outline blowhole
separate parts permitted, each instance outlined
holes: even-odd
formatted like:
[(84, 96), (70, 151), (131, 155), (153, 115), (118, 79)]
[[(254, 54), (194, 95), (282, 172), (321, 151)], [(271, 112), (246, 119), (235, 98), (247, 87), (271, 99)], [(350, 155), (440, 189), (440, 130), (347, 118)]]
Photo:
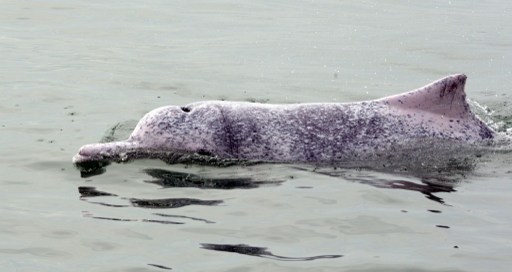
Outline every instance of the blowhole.
[(181, 109), (182, 111), (187, 113), (191, 111), (192, 110), (188, 107), (185, 106), (181, 107)]

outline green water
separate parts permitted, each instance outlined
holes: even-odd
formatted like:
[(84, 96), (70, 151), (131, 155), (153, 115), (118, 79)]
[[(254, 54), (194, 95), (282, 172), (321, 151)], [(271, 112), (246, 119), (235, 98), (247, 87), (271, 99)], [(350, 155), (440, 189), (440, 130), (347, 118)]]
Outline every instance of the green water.
[[(467, 97), (491, 109), (506, 132), (509, 114), (512, 47), (512, 3), (505, 1), (431, 1), (427, 2), (365, 1), (106, 1), (6, 1), (0, 12), (0, 187), (0, 214), (0, 265), (3, 271), (165, 271), (172, 267), (173, 271), (508, 271), (512, 264), (511, 157), (506, 153), (486, 156), (475, 169), (450, 186), (430, 186), (412, 176), (360, 170), (313, 171), (309, 166), (267, 165), (220, 168), (200, 166), (168, 165), (160, 161), (146, 160), (108, 166), (103, 174), (82, 178), (70, 160), (81, 145), (96, 142), (117, 123), (140, 118), (146, 112), (161, 105), (184, 104), (200, 100), (221, 99), (274, 103), (351, 101), (377, 98), (416, 88), (451, 73), (467, 73)], [(230, 251), (218, 251), (202, 244), (237, 246)], [(230, 188), (215, 186), (223, 180), (230, 182)], [(251, 254), (232, 252), (252, 249)]]

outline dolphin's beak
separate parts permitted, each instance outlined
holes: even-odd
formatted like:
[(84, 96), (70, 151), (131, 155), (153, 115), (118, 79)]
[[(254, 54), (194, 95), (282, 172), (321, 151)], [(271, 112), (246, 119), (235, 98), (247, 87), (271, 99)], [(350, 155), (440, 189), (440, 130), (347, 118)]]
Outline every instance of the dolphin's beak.
[(102, 161), (114, 161), (123, 162), (128, 159), (128, 154), (136, 149), (134, 143), (126, 141), (120, 141), (118, 142), (101, 143), (95, 144), (91, 144), (85, 145), (81, 147), (76, 155), (72, 159), (73, 163), (77, 164), (89, 162)]

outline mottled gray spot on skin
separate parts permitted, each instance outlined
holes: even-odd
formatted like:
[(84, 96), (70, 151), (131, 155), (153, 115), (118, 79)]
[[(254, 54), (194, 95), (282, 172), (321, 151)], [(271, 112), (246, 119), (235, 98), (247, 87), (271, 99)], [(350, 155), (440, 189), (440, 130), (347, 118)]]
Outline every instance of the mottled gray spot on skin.
[(373, 160), (381, 158), (383, 154), (394, 153), (403, 148), (405, 142), (412, 144), (429, 139), (449, 140), (473, 143), (494, 138), (494, 132), (471, 112), (467, 103), (464, 88), (466, 77), (462, 75), (452, 75), (437, 81), (422, 88), (406, 93), (377, 100), (351, 103), (320, 103), (277, 105), (241, 102), (214, 101), (198, 102), (183, 106), (171, 106), (155, 109), (142, 118), (129, 138), (125, 141), (83, 146), (73, 160), (76, 164), (91, 161), (124, 161), (135, 158), (160, 158), (170, 162), (189, 154), (229, 160), (280, 162), (332, 163), (339, 162)]

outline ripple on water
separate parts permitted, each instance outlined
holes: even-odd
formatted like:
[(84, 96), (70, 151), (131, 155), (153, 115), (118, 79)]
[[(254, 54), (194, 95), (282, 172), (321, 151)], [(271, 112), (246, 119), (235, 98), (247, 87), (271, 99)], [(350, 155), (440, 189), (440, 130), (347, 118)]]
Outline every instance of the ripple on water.
[(26, 254), (39, 257), (56, 258), (65, 258), (73, 256), (70, 253), (50, 248), (42, 247), (26, 247), (28, 248), (14, 249), (0, 249), (0, 253), (7, 254), (19, 255)]

